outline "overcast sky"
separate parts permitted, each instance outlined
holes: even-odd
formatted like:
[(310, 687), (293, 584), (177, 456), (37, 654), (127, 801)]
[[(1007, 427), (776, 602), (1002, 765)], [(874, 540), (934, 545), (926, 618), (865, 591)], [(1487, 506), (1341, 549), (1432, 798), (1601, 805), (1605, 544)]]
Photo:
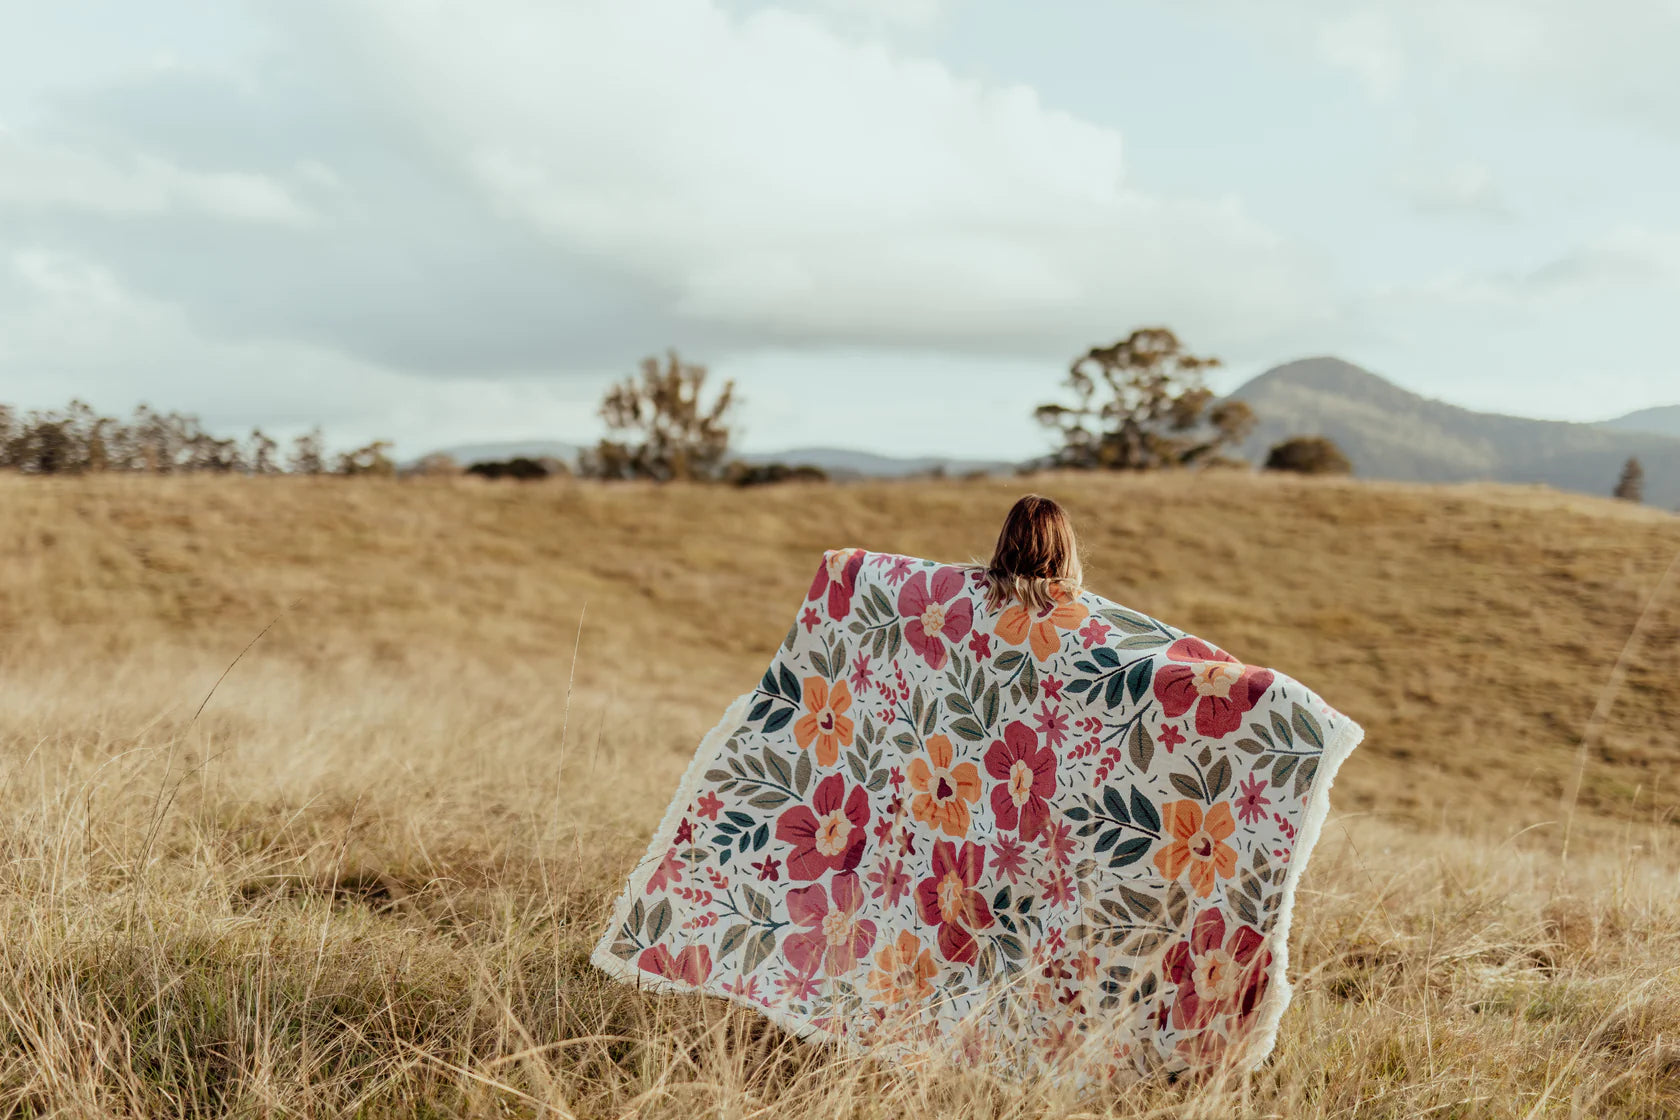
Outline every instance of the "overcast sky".
[(1472, 407), (1582, 420), (1680, 400), (1673, 322), (1680, 300), (1680, 4), (1673, 0), (1267, 0), (788, 0), (62, 0), (7, 3), (0, 16), (0, 401), (43, 408), (77, 396), (124, 413), (139, 401), (198, 413), (218, 429), (326, 427), (335, 444), (388, 435), (408, 454), (459, 441), (595, 437), (594, 405), (605, 383), (668, 344), (739, 382), (749, 448), (821, 444), (986, 457), (1042, 450), (1029, 408), (1053, 395), (1070, 357), (1142, 324), (1168, 323), (1196, 350), (1225, 358), (1219, 389), (1294, 357), (1336, 353), (1416, 391)]

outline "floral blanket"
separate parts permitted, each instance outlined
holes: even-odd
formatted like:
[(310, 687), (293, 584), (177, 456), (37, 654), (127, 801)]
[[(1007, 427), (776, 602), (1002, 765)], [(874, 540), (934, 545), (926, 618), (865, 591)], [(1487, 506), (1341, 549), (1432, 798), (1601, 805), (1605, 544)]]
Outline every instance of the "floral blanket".
[(1363, 733), (1294, 679), (1238, 660), (1207, 642), (1093, 594), (1062, 597), (1050, 611), (988, 610), (976, 570), (849, 548), (827, 552), (789, 634), (756, 687), (735, 701), (701, 747), (644, 859), (633, 871), (592, 960), (615, 977), (655, 990), (706, 991), (758, 1009), (788, 1030), (901, 1062), (930, 1059), (985, 1065), (1011, 1076), (1049, 1074), (1124, 1079), (1224, 1062), (1251, 1069), (1269, 1053), (1289, 997), (1285, 958), (1293, 892), (1326, 813), (1331, 778)]

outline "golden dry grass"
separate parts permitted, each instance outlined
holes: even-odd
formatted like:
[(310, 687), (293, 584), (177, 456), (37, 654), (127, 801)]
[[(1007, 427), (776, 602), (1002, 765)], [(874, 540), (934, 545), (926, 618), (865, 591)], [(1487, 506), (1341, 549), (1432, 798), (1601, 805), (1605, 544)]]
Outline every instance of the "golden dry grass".
[[(1385, 486), (1209, 475), (1035, 479), (1079, 518), (1092, 587), (1302, 678), (1366, 725), (1368, 738), (1338, 779), (1334, 813), (1297, 904), (1294, 963), (1299, 988), (1270, 1067), (1242, 1085), (1148, 1086), (1080, 1101), (1051, 1085), (1001, 1086), (973, 1074), (871, 1068), (804, 1047), (710, 1001), (648, 998), (597, 976), (585, 960), (606, 908), (704, 730), (759, 670), (786, 628), (821, 549), (844, 543), (957, 559), (983, 553), (1018, 481), (759, 489), (314, 480), (0, 479), (0, 1115), (1064, 1116), (1496, 1117), (1680, 1115), (1680, 672), (1680, 596), (1658, 607), (1586, 767), (1567, 865), (1557, 858), (1580, 738), (1617, 653), (1680, 540), (1680, 518), (1538, 490)], [(278, 621), (194, 713), (232, 658), (278, 615)]]

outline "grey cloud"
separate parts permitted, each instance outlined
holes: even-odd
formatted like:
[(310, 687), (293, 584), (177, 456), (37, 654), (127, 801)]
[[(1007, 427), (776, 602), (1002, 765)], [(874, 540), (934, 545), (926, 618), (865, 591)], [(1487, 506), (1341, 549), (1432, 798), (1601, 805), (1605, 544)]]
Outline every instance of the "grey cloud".
[(515, 221), (491, 211), (480, 194), (407, 127), (334, 84), (263, 71), (257, 83), (231, 81), (205, 73), (165, 72), (59, 101), (50, 117), (52, 137), (101, 152), (149, 152), (186, 168), (243, 171), (292, 178), (320, 220), (306, 230), (228, 221), (196, 212), (115, 218), (64, 207), (0, 218), (0, 241), (70, 251), (105, 264), (129, 286), (179, 305), (211, 335), (293, 338), (328, 345), (365, 359), (425, 373), (497, 373), (509, 370), (564, 370), (623, 363), (636, 352), (673, 343), (719, 344), (723, 334), (676, 322), (657, 288), (627, 278), (609, 262), (564, 252)]

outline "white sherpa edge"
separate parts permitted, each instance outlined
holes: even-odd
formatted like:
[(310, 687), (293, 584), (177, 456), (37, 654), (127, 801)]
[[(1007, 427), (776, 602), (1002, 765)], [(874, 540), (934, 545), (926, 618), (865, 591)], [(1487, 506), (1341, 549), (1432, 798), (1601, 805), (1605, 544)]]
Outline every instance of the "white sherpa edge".
[(1363, 739), (1363, 729), (1355, 721), (1338, 713), (1338, 725), (1322, 752), (1313, 788), (1287, 869), (1277, 919), (1266, 940), (1273, 958), (1267, 972), (1268, 983), (1251, 1038), (1244, 1045), (1245, 1056), (1240, 1068), (1249, 1073), (1261, 1067), (1273, 1051), (1280, 1023), (1294, 993), (1288, 980), (1289, 938), (1296, 892), (1329, 811), (1330, 791), (1338, 769)]

